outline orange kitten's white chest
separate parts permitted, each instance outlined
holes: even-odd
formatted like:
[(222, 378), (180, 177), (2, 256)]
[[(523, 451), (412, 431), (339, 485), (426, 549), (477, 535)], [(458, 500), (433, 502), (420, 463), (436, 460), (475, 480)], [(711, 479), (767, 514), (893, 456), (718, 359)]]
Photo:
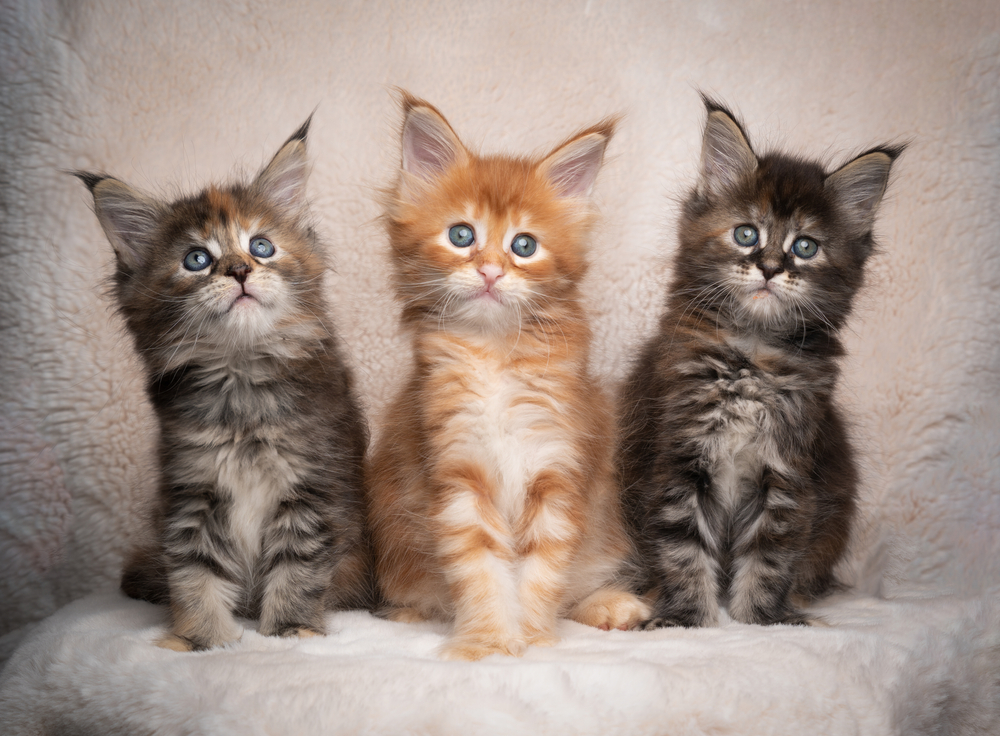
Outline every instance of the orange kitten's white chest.
[(429, 409), (442, 430), (434, 442), (452, 458), (458, 458), (477, 463), (492, 481), (494, 498), (490, 499), (509, 526), (516, 527), (523, 510), (529, 483), (543, 470), (562, 467), (577, 467), (578, 460), (569, 417), (571, 408), (558, 397), (565, 392), (551, 371), (538, 370), (536, 364), (520, 365), (497, 352), (473, 345), (446, 340), (433, 369), (432, 382), (445, 381), (453, 385), (446, 398)]

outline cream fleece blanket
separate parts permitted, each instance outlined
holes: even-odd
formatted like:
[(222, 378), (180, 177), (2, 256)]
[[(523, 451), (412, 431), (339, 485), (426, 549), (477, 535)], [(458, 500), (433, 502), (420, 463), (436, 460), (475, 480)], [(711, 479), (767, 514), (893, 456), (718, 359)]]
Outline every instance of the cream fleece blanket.
[[(355, 733), (1000, 733), (1000, 315), (1000, 21), (1000, 8), (986, 0), (807, 3), (785, 0), (678, 2), (305, 2), (295, 3), (8, 0), (0, 18), (0, 661), (21, 647), (0, 675), (0, 719), (6, 733)], [(595, 364), (613, 386), (659, 313), (674, 237), (676, 200), (694, 180), (703, 120), (698, 88), (740, 111), (753, 141), (838, 161), (872, 144), (907, 141), (877, 227), (883, 245), (850, 328), (841, 401), (853, 418), (865, 468), (864, 520), (846, 570), (856, 593), (824, 604), (829, 629), (729, 627), (709, 631), (599, 632), (564, 622), (558, 647), (471, 665), (436, 662), (442, 627), (390, 624), (358, 612), (331, 616), (332, 635), (303, 643), (265, 639), (250, 631), (230, 650), (183, 656), (151, 647), (164, 611), (114, 594), (123, 551), (138, 536), (148, 495), (154, 428), (129, 340), (101, 292), (112, 261), (83, 187), (63, 170), (104, 170), (148, 190), (175, 195), (258, 167), (315, 108), (309, 143), (314, 169), (309, 187), (319, 228), (335, 259), (328, 290), (373, 424), (410, 358), (390, 298), (376, 195), (398, 165), (398, 113), (389, 90), (400, 85), (440, 107), (464, 140), (485, 150), (540, 151), (609, 113), (626, 113), (596, 188), (604, 218), (593, 239), (592, 273), (586, 285), (596, 328)]]

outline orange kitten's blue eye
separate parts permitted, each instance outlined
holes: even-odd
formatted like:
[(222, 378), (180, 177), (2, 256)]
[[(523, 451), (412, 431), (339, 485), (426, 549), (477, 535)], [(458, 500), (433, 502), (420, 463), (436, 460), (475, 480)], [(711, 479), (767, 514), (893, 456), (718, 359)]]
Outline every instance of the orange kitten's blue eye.
[(195, 272), (200, 271), (211, 265), (212, 261), (211, 255), (206, 251), (202, 249), (196, 249), (189, 252), (185, 257), (183, 261), (183, 265), (187, 270)]
[(794, 242), (791, 248), (794, 255), (803, 259), (808, 259), (813, 257), (817, 254), (819, 246), (815, 241), (809, 238), (797, 238)]
[(737, 244), (744, 247), (751, 247), (757, 244), (759, 240), (759, 233), (755, 227), (748, 225), (740, 225), (733, 232), (734, 239)]
[(250, 242), (249, 251), (253, 256), (260, 258), (269, 258), (275, 254), (275, 246), (269, 240), (259, 237), (254, 239)]
[(537, 248), (537, 242), (531, 235), (523, 233), (516, 235), (511, 244), (511, 251), (516, 255), (522, 257), (529, 257), (534, 254)]
[(449, 238), (451, 243), (457, 247), (465, 248), (472, 245), (475, 241), (475, 234), (471, 226), (463, 223), (452, 226), (449, 230)]

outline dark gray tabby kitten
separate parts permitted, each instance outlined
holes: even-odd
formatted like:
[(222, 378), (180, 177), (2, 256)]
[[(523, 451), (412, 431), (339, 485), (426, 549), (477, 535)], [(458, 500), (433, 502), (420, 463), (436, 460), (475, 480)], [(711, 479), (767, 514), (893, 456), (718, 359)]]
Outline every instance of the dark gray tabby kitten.
[(172, 626), (158, 645), (179, 651), (209, 648), (240, 639), (242, 630), (234, 615), (258, 619), (262, 635), (322, 635), (325, 609), (370, 606), (373, 586), (367, 540), (363, 530), (362, 462), (368, 433), (352, 393), (352, 381), (327, 316), (322, 280), (327, 266), (323, 249), (309, 224), (305, 188), (309, 168), (305, 148), (308, 120), (249, 185), (210, 187), (198, 195), (169, 203), (157, 201), (108, 176), (78, 173), (94, 195), (96, 213), (118, 257), (112, 291), (148, 373), (147, 393), (159, 420), (159, 504), (155, 544), (128, 560), (121, 585), (129, 596), (171, 604)]
[(656, 336), (648, 342), (624, 388), (620, 461), (626, 511), (641, 553), (654, 614), (646, 627), (717, 625), (721, 605), (737, 621), (756, 624), (809, 623), (792, 599), (811, 600), (834, 587), (833, 567), (843, 554), (854, 519), (858, 478), (845, 425), (832, 400), (843, 349), (837, 334), (847, 318), (873, 248), (872, 224), (900, 146), (873, 148), (829, 174), (817, 163), (775, 153), (757, 157), (740, 124), (726, 109), (706, 98), (707, 113), (699, 181), (684, 204), (670, 296)]

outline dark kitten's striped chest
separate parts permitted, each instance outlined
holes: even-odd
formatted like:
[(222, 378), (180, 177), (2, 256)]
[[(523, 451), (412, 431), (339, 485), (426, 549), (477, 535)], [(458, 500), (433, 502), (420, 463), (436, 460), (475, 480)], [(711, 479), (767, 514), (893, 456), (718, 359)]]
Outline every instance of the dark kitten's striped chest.
[(694, 356), (680, 366), (687, 407), (682, 424), (687, 443), (698, 459), (699, 466), (710, 475), (714, 499), (731, 512), (758, 487), (766, 470), (787, 475), (800, 475), (806, 471), (810, 445), (816, 434), (822, 405), (832, 380), (800, 354), (736, 338), (718, 344), (716, 349)]
[(257, 428), (280, 425), (295, 416), (299, 395), (294, 383), (265, 366), (235, 366), (231, 365), (207, 366), (191, 364), (169, 372), (149, 383), (148, 394), (161, 419), (168, 422), (175, 420), (192, 423), (196, 427), (224, 432), (247, 432)]

